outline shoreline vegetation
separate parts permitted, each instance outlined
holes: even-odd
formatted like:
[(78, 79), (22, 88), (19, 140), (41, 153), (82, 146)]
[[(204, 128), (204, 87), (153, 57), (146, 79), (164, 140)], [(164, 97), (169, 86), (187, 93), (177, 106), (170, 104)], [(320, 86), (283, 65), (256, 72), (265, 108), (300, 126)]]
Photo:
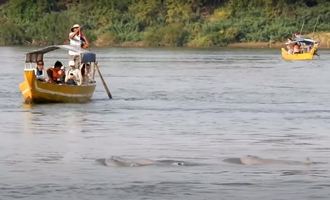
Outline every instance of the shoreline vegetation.
[(0, 2), (0, 46), (14, 45), (37, 46), (43, 46), (55, 44), (67, 44), (70, 27), (74, 24), (79, 23), (93, 47), (172, 47), (205, 48), (223, 47), (238, 48), (278, 48), (283, 47), (286, 40), (294, 33), (299, 32), (320, 41), (320, 48), (330, 48), (330, 2), (326, 0), (100, 0), (96, 1), (82, 0), (5, 0)]

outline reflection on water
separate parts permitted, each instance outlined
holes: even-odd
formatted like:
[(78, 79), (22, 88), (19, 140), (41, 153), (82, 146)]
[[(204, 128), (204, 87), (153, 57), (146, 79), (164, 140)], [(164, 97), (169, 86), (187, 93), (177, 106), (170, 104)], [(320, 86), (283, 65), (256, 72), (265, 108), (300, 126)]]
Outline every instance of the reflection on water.
[[(84, 104), (58, 104), (24, 105), (17, 85), (23, 80), (22, 73), (25, 53), (31, 49), (12, 47), (1, 47), (1, 59), (7, 61), (2, 64), (0, 99), (1, 138), (0, 143), (0, 199), (145, 199), (326, 199), (330, 196), (329, 183), (329, 142), (330, 116), (329, 51), (320, 51), (320, 59), (307, 62), (284, 62), (278, 50), (205, 49), (201, 50), (177, 49), (95, 49), (102, 72), (110, 87), (114, 99), (109, 101), (100, 80), (91, 102)], [(113, 156), (135, 159), (142, 158), (153, 160), (177, 160), (198, 165), (184, 167), (161, 165), (152, 165), (144, 167), (106, 167), (98, 164), (95, 160)], [(247, 155), (254, 155), (266, 158), (303, 161), (308, 157), (318, 165), (264, 165), (250, 166), (233, 164), (222, 160), (241, 157)], [(66, 52), (53, 53), (49, 58), (60, 60), (67, 58)]]

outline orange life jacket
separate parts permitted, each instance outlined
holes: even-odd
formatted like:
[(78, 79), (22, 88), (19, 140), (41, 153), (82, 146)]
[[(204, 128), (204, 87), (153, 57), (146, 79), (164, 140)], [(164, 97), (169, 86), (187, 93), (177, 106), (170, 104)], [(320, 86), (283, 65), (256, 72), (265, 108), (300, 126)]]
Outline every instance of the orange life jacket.
[(52, 75), (54, 81), (58, 80), (60, 78), (64, 75), (63, 70), (62, 70), (59, 68), (51, 68), (52, 72), (53, 77)]

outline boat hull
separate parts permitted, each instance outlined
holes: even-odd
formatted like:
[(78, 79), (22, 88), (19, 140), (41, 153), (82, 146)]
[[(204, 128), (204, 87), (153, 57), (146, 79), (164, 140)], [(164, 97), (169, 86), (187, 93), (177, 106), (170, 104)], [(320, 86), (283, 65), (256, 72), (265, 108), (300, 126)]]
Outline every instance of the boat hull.
[(95, 89), (96, 85), (95, 83), (86, 85), (78, 86), (73, 85), (59, 84), (49, 83), (37, 80), (33, 70), (24, 70), (24, 81), (19, 86), (19, 87), (24, 99), (24, 102), (29, 104), (36, 103), (84, 103), (90, 101)]
[(282, 57), (285, 60), (312, 60), (317, 49), (315, 48), (316, 47), (312, 48), (310, 52), (306, 53), (294, 54), (290, 54), (285, 50), (287, 49), (283, 48), (281, 49)]

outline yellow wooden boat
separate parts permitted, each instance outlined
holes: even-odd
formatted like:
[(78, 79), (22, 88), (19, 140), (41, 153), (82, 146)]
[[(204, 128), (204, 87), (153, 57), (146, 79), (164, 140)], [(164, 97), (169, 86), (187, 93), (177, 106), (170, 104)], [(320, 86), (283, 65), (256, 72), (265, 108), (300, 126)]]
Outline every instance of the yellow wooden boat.
[(288, 53), (288, 52), (285, 48), (281, 48), (282, 58), (285, 60), (312, 60), (314, 57), (317, 50), (316, 46), (315, 48), (314, 46), (309, 52), (294, 54)]
[[(25, 103), (48, 103), (52, 102), (61, 103), (82, 103), (90, 101), (96, 87), (96, 83), (94, 79), (95, 75), (95, 68), (97, 67), (96, 60), (96, 56), (94, 53), (81, 49), (75, 49), (74, 47), (67, 45), (58, 45), (54, 46), (50, 46), (36, 51), (30, 52), (26, 54), (26, 62), (24, 70), (24, 81), (18, 86), (23, 96)], [(73, 85), (50, 83), (43, 81), (37, 80), (35, 73), (35, 63), (40, 60), (42, 60), (45, 53), (56, 50), (57, 49), (62, 49), (74, 51), (80, 53), (81, 63), (86, 63), (90, 64), (92, 70), (92, 75), (88, 81), (80, 85)]]
[[(281, 54), (283, 59), (286, 60), (311, 60), (313, 59), (316, 54), (317, 56), (318, 43), (315, 41), (311, 39), (300, 38), (296, 38), (295, 40), (289, 43), (285, 43), (288, 45), (292, 45), (298, 43), (300, 47), (301, 45), (302, 51), (302, 53), (289, 53), (285, 48), (281, 48)], [(308, 48), (302, 48), (304, 47), (310, 47)], [(306, 49), (309, 49), (307, 52)]]

